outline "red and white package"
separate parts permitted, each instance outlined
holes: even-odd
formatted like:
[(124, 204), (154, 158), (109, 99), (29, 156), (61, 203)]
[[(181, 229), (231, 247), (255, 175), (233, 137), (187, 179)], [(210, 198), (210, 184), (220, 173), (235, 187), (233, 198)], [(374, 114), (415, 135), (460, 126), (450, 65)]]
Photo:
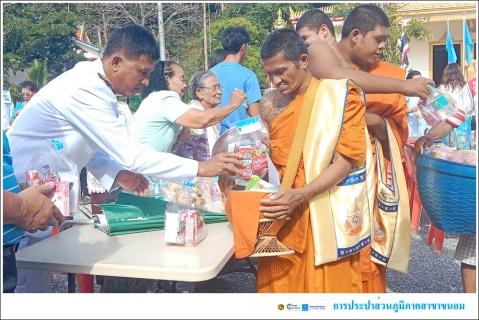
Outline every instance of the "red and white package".
[(51, 200), (57, 207), (64, 216), (70, 216), (69, 193), (69, 181), (61, 181), (51, 180), (44, 183), (47, 183), (53, 181), (54, 183), (54, 187), (51, 193), (46, 196), (50, 197), (51, 195)]
[(37, 186), (41, 184), (41, 180), (39, 172), (36, 170), (28, 170), (24, 173), (26, 174), (26, 178), (27, 186)]

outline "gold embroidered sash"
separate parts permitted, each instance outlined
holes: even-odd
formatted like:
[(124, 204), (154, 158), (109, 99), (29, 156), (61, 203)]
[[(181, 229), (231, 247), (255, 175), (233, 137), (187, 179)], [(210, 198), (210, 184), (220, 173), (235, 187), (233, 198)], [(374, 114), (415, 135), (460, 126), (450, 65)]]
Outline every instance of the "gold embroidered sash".
[[(313, 197), (309, 202), (310, 214), (314, 248), (315, 265), (319, 265), (340, 259), (347, 256), (358, 252), (371, 242), (371, 229), (372, 201), (368, 196), (368, 183), (374, 182), (374, 176), (371, 145), (367, 128), (365, 128), (366, 152), (366, 166), (352, 171), (347, 178), (329, 190)], [(350, 80), (344, 79), (342, 80), (322, 80), (316, 93), (313, 110), (311, 116), (311, 124), (308, 129), (303, 150), (303, 154), (306, 178), (306, 183), (310, 183), (314, 179), (330, 165), (338, 141), (341, 133), (348, 92), (348, 84), (353, 83), (364, 98), (363, 90)]]
[(374, 262), (404, 273), (408, 272), (410, 253), (410, 213), (409, 202), (402, 162), (397, 142), (388, 121), (386, 121), (391, 159), (391, 166), (392, 172), (390, 189), (385, 182), (386, 176), (386, 170), (383, 159), (383, 152), (381, 144), (377, 141), (375, 142), (378, 177), (377, 188), (374, 193), (377, 198), (377, 208), (375, 208), (373, 218), (373, 240), (371, 244), (371, 258)]

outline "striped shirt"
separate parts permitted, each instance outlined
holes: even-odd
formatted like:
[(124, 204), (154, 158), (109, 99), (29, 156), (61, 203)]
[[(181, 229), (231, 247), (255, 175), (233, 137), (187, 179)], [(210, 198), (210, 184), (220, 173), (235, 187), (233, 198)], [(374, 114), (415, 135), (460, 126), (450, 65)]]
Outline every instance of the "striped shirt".
[(476, 78), (472, 78), (474, 79), (469, 80), (465, 86), (461, 90), (458, 94), (457, 104), (458, 110), (455, 114), (445, 120), (455, 128), (459, 127), (462, 123), (466, 121), (468, 117), (472, 115), (474, 111), (477, 106), (477, 99), (476, 90), (477, 92)]
[[(3, 155), (3, 190), (8, 191), (14, 193), (19, 193), (21, 190), (14, 173), (12, 163), (12, 157), (10, 153), (10, 148), (9, 143), (4, 131), (2, 129)], [(3, 245), (10, 245), (18, 243), (25, 236), (25, 231), (19, 228), (12, 224), (3, 225)]]

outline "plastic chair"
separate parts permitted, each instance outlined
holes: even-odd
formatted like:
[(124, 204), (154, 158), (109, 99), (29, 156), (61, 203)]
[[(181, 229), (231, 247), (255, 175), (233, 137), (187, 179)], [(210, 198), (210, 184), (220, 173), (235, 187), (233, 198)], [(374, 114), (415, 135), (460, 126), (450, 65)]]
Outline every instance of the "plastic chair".
[(419, 225), (422, 208), (422, 204), (417, 190), (416, 183), (415, 175), (414, 154), (414, 146), (410, 144), (405, 144), (403, 150), (404, 148), (404, 158), (407, 170), (408, 182), (407, 187), (408, 191), (410, 208), (411, 212), (411, 234), (416, 235), (418, 234)]
[[(420, 219), (423, 209), (421, 199), (420, 199), (416, 184), (416, 167), (414, 161), (414, 149), (413, 142), (408, 140), (408, 143), (404, 145), (404, 159), (407, 170), (408, 182), (407, 186), (411, 211), (411, 235), (417, 235), (418, 233)], [(431, 223), (430, 223), (427, 240), (427, 245), (431, 245), (434, 241), (434, 251), (440, 253), (442, 249), (445, 236), (445, 232), (437, 228)]]
[(432, 245), (432, 244), (434, 240), (434, 244), (433, 248), (434, 252), (440, 253), (442, 252), (443, 244), (445, 236), (445, 232), (441, 230), (436, 228), (432, 223), (430, 223), (427, 240), (427, 246)]

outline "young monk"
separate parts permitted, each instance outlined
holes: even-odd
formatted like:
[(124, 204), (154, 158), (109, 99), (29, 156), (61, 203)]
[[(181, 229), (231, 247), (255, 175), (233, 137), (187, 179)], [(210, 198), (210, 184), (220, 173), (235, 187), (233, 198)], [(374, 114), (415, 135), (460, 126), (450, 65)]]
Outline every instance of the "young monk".
[[(329, 72), (331, 64), (328, 59), (323, 59), (323, 53), (332, 51), (335, 56), (331, 59), (336, 65), (336, 72), (342, 73), (340, 78), (352, 75), (359, 77), (358, 82), (366, 91), (366, 110), (365, 119), (371, 136), (382, 144), (385, 158), (390, 160), (389, 149), (389, 141), (396, 143), (400, 152), (408, 137), (407, 104), (404, 95), (390, 92), (407, 92), (405, 77), (405, 70), (380, 60), (378, 58), (385, 46), (385, 42), (388, 38), (390, 25), (388, 17), (378, 6), (368, 4), (355, 7), (347, 17), (343, 26), (341, 41), (327, 48), (316, 42), (309, 47), (311, 61), (310, 68), (313, 74), (325, 77)], [(361, 263), (362, 267), (363, 291), (373, 293), (386, 292), (386, 266), (372, 262), (370, 258), (370, 246), (365, 250), (361, 251), (362, 259)], [(430, 90), (427, 86), (429, 79), (421, 78), (419, 82), (414, 84), (416, 90), (414, 94), (424, 97)], [(386, 124), (384, 120), (388, 121), (394, 136), (393, 140), (389, 140), (386, 129)], [(409, 237), (403, 235), (404, 243), (394, 243), (409, 249)], [(400, 177), (402, 167), (396, 166), (395, 175)], [(405, 220), (396, 222), (403, 226), (409, 222)], [(375, 206), (376, 213), (378, 213), (377, 202)], [(403, 212), (410, 209), (402, 207)], [(337, 73), (331, 77), (336, 78)], [(406, 197), (407, 193), (400, 196)]]
[(308, 48), (312, 43), (319, 41), (327, 44), (332, 45), (336, 42), (335, 31), (334, 26), (331, 20), (322, 10), (318, 9), (312, 9), (307, 11), (301, 16), (296, 25), (296, 29), (298, 33), (302, 38)]
[[(425, 100), (431, 91), (429, 85), (435, 86), (434, 81), (430, 79), (419, 77), (412, 80), (398, 79), (387, 75), (361, 72), (349, 67), (348, 63), (344, 63), (344, 59), (349, 60), (353, 58), (346, 56), (342, 58), (335, 49), (336, 41), (334, 29), (329, 28), (322, 15), (317, 13), (306, 15), (307, 11), (298, 21), (296, 28), (297, 32), (302, 36), (308, 48), (308, 52), (310, 57), (310, 68), (312, 75), (319, 79), (321, 78), (338, 79), (348, 78), (353, 80), (358, 84), (368, 93), (398, 93), (408, 96), (416, 96)], [(374, 19), (369, 20), (367, 15), (361, 15), (360, 17), (364, 22), (369, 21), (373, 21)], [(343, 25), (342, 38), (350, 34), (345, 32)], [(351, 42), (349, 45), (354, 46)]]
[[(291, 29), (280, 29), (269, 34), (260, 49), (264, 68), (277, 89), (266, 94), (260, 101), (260, 114), (264, 124), (269, 129), (272, 160), (283, 180), (289, 155), (296, 152), (302, 152), (300, 163), (291, 188), (282, 189), (268, 199), (258, 200), (258, 208), (266, 218), (287, 220), (277, 234), (278, 240), (290, 249), (294, 250), (294, 254), (264, 257), (258, 257), (258, 292), (283, 292), (362, 293), (359, 253), (361, 246), (354, 245), (349, 254), (327, 261), (319, 261), (317, 252), (323, 253), (335, 243), (334, 226), (324, 219), (321, 227), (316, 229), (315, 220), (309, 215), (330, 216), (324, 209), (330, 208), (344, 212), (353, 207), (356, 199), (345, 200), (344, 193), (351, 189), (339, 190), (337, 195), (343, 200), (341, 205), (333, 200), (332, 191), (350, 175), (351, 171), (364, 166), (368, 139), (365, 130), (364, 116), (365, 108), (361, 89), (350, 80), (319, 80), (314, 78), (309, 70), (307, 49), (299, 35)], [(293, 143), (296, 130), (304, 125), (300, 115), (306, 106), (313, 106), (303, 148)], [(223, 191), (229, 191), (235, 183), (232, 179), (222, 176), (219, 181)], [(227, 204), (234, 196), (230, 193), (225, 207), (229, 216), (236, 206)], [(362, 213), (358, 219), (363, 229), (371, 228)], [(236, 233), (239, 229), (235, 225), (241, 219), (231, 219)], [(361, 188), (365, 192), (365, 183), (358, 183), (354, 188)], [(324, 226), (329, 232), (321, 231)]]

